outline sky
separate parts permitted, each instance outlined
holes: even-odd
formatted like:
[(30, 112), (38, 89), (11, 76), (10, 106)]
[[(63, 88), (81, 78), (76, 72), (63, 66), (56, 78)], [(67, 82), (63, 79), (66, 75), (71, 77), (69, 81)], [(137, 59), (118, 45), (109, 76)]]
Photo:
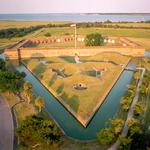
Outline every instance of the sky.
[(0, 0), (0, 13), (136, 13), (145, 13), (150, 12), (150, 0)]

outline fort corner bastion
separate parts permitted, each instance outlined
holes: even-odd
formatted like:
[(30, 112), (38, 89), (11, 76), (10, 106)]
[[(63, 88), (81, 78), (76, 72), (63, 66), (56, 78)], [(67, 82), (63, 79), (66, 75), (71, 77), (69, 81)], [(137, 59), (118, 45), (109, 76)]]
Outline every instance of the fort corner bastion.
[[(82, 46), (84, 47), (77, 47), (75, 50), (74, 46), (70, 47), (67, 47), (67, 42), (73, 41), (76, 39), (72, 36), (50, 36), (52, 37), (44, 38), (34, 38), (22, 40), (11, 47), (5, 50), (4, 54), (7, 59), (15, 59), (20, 60), (23, 58), (35, 58), (42, 57), (61, 56), (73, 56), (77, 53), (80, 56), (90, 56), (95, 55), (102, 52), (112, 52), (119, 53), (123, 55), (126, 55), (134, 57), (143, 57), (144, 55), (145, 49), (142, 47), (137, 43), (131, 41), (126, 38), (122, 37), (104, 37), (104, 40), (106, 44), (104, 46), (90, 47)], [(52, 47), (51, 44), (57, 43), (61, 43), (62, 42), (66, 42), (66, 47)], [(79, 35), (76, 37), (77, 42), (84, 42), (84, 40), (85, 36)], [(47, 45), (49, 46), (43, 47), (38, 47), (39, 44)]]

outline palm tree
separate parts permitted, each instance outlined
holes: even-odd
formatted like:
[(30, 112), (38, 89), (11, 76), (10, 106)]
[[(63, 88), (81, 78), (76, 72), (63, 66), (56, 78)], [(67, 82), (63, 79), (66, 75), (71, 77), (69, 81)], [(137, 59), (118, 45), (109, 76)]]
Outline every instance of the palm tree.
[(128, 87), (129, 92), (131, 89), (131, 91), (135, 91), (136, 87), (137, 86), (133, 84), (129, 84)]
[(35, 104), (38, 108), (39, 106), (39, 112), (41, 112), (41, 108), (45, 105), (44, 99), (41, 97), (37, 97), (35, 100)]
[(134, 73), (134, 78), (136, 81), (137, 83), (140, 78), (141, 73), (138, 71)]
[(124, 149), (129, 150), (131, 146), (132, 139), (130, 137), (126, 137), (120, 136), (119, 138), (120, 144), (119, 149), (123, 149), (122, 150)]
[(26, 98), (28, 105), (30, 103), (33, 96), (34, 95), (32, 91), (30, 90), (28, 90), (24, 93), (26, 94)]
[(23, 88), (26, 92), (26, 90), (31, 90), (32, 88), (32, 84), (29, 82), (25, 82), (23, 86)]
[(111, 123), (114, 128), (115, 134), (118, 135), (121, 131), (122, 128), (124, 124), (124, 120), (118, 117), (117, 119), (117, 117), (113, 119), (112, 118)]
[(23, 86), (24, 93), (25, 97), (25, 99), (29, 105), (30, 102), (32, 97), (33, 97), (32, 88), (32, 84), (29, 82), (25, 82)]
[(134, 118), (132, 118), (128, 121), (128, 125), (129, 129), (134, 126), (138, 124), (138, 120)]

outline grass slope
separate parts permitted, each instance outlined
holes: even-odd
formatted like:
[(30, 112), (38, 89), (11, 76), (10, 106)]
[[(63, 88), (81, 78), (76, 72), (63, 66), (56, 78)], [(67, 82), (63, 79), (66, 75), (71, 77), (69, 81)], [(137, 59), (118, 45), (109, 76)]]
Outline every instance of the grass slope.
[[(108, 53), (102, 53), (100, 54), (95, 56), (89, 57), (82, 57), (80, 61), (84, 61), (84, 63), (78, 64), (73, 63), (73, 59), (69, 57), (55, 57), (43, 59), (48, 63), (45, 65), (40, 63), (39, 59), (32, 59), (24, 60), (24, 62), (27, 66), (46, 86), (47, 87), (51, 89), (57, 93), (58, 97), (60, 97), (62, 102), (70, 106), (76, 116), (80, 116), (83, 120), (88, 120), (89, 117), (91, 117), (91, 112), (93, 112), (95, 108), (98, 104), (103, 102), (104, 99), (106, 94), (110, 89), (112, 85), (112, 84), (116, 78), (120, 73), (122, 69), (122, 66), (117, 64), (126, 64), (129, 58), (118, 54)], [(73, 88), (73, 85), (77, 83), (81, 83), (86, 84), (88, 88), (85, 90), (77, 90)], [(63, 78), (62, 76), (58, 75), (55, 74), (52, 70), (53, 69), (65, 69), (65, 75), (68, 77)], [(93, 68), (101, 69), (105, 70), (102, 75), (101, 77), (96, 78), (95, 74), (96, 74)], [(115, 62), (116, 64), (111, 63), (103, 62), (95, 62), (95, 60), (98, 61), (107, 60), (105, 59)]]

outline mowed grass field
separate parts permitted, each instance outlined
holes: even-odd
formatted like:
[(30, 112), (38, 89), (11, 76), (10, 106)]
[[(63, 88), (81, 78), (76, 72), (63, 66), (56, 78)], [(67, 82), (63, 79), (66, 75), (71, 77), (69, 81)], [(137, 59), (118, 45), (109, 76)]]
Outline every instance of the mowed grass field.
[(9, 21), (5, 20), (7, 21), (0, 20), (0, 29), (15, 28), (20, 28), (34, 26), (40, 25), (55, 24), (63, 24), (68, 23), (70, 22), (62, 21), (10, 21), (12, 20)]
[[(150, 38), (150, 30), (144, 29), (123, 29), (117, 28), (119, 29), (109, 28), (97, 28), (94, 27), (90, 28), (77, 28), (77, 34), (81, 35), (85, 35), (93, 33), (101, 33), (102, 35), (109, 36), (118, 36), (127, 37), (144, 38)], [(47, 28), (41, 32), (42, 33), (37, 36), (41, 37), (44, 37), (47, 32), (48, 34), (48, 32), (52, 34), (53, 35), (65, 35), (67, 34), (74, 35), (74, 28), (68, 27), (62, 27), (60, 28)]]
[(105, 23), (105, 24), (110, 25), (111, 24), (112, 25), (116, 25), (126, 27), (150, 27), (150, 23), (140, 23), (136, 22), (132, 23), (123, 23), (119, 22), (121, 23), (108, 23), (110, 24)]
[[(107, 28), (95, 28), (91, 27), (93, 28), (77, 28), (77, 34), (81, 34), (86, 35), (92, 33), (96, 33), (96, 32), (101, 34), (104, 36), (118, 36), (130, 38), (132, 40), (137, 42), (142, 45), (142, 46), (148, 50), (150, 50), (150, 30), (148, 29), (133, 29)], [(64, 27), (60, 28), (43, 28), (33, 32), (23, 37), (7, 39), (0, 39), (0, 52), (1, 52), (6, 48), (23, 39), (26, 39), (34, 37), (45, 37), (46, 32), (47, 33), (49, 33), (52, 35), (65, 35), (67, 34), (74, 35), (74, 28), (72, 27)], [(1, 29), (12, 28), (17, 28), (33, 26), (38, 25), (45, 25), (50, 23), (53, 24), (59, 24), (70, 23), (68, 22), (56, 22), (30, 21), (0, 21), (0, 31)], [(117, 24), (121, 26), (143, 27), (150, 27), (150, 23), (118, 23)], [(70, 44), (68, 43), (66, 44), (56, 45), (56, 47), (66, 47)], [(113, 25), (117, 23), (111, 23)], [(83, 45), (82, 43), (81, 47)], [(80, 42), (78, 45), (79, 46)]]
[[(74, 113), (75, 111), (76, 116), (80, 116), (83, 120), (88, 120), (88, 119), (96, 106), (100, 103), (102, 103), (106, 95), (112, 87), (112, 83), (115, 81), (122, 70), (122, 65), (118, 65), (121, 64), (125, 64), (128, 62), (129, 58), (115, 53), (101, 53), (101, 55), (97, 55), (90, 57), (82, 57), (81, 60), (84, 63), (76, 64), (73, 57), (59, 57), (43, 58), (42, 60), (46, 62), (46, 64), (42, 64), (39, 59), (28, 59), (24, 60), (24, 62), (29, 69), (49, 88), (53, 90), (61, 99), (65, 104), (70, 106), (73, 111)], [(88, 89), (82, 90), (78, 90), (74, 89), (73, 85), (78, 83), (82, 83), (86, 85)], [(58, 70), (65, 69), (64, 74), (65, 72), (66, 77), (62, 77), (62, 76), (52, 71), (52, 69), (60, 69)], [(96, 73), (93, 68), (100, 69), (98, 70), (103, 69), (104, 70), (101, 76), (97, 77), (96, 78)], [(117, 64), (102, 62), (104, 60), (109, 60), (114, 62)]]
[[(63, 24), (68, 23), (70, 22), (61, 21), (55, 22), (57, 21), (53, 22), (55, 21), (6, 21), (0, 20), (0, 30), (10, 28), (22, 28), (26, 27), (27, 28), (31, 26), (43, 25), (52, 24)], [(16, 38), (16, 37), (9, 39), (5, 39), (7, 38), (0, 39), (0, 53), (4, 51), (3, 50), (22, 40), (23, 39), (25, 39), (33, 37), (37, 37), (39, 34), (40, 33), (41, 33), (43, 29), (39, 29), (39, 30), (33, 32), (23, 37), (20, 37)]]

